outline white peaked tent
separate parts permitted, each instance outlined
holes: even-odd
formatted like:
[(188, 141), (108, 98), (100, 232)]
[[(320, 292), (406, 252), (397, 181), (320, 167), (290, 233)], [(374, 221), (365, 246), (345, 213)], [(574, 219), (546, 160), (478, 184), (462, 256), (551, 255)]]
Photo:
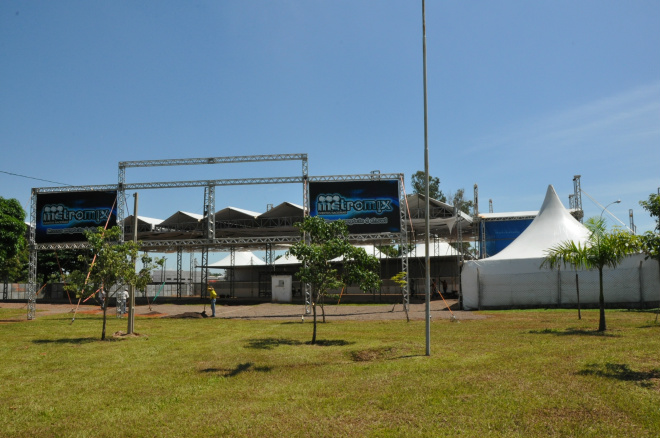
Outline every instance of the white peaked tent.
[(265, 262), (250, 251), (236, 251), (234, 257), (234, 263), (232, 264), (230, 254), (218, 261), (214, 263), (209, 264), (209, 268), (230, 268), (239, 267), (258, 266), (265, 265)]
[[(571, 306), (577, 303), (575, 272), (571, 267), (552, 270), (540, 267), (548, 250), (564, 241), (586, 242), (590, 232), (567, 211), (550, 184), (538, 215), (524, 232), (502, 251), (490, 258), (465, 262), (461, 276), (464, 309), (545, 306)], [(655, 260), (644, 261), (644, 255), (629, 256), (617, 269), (609, 269), (604, 272), (604, 290), (606, 303), (635, 305), (658, 300), (658, 272)], [(582, 270), (578, 272), (580, 292), (580, 302), (589, 305), (598, 303), (599, 284), (597, 270), (586, 271)]]

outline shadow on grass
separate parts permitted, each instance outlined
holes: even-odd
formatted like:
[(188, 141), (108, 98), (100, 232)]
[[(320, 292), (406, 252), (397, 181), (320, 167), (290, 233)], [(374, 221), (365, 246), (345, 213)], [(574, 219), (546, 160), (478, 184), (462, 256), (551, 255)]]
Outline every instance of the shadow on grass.
[(248, 340), (248, 344), (244, 348), (254, 349), (271, 350), (279, 346), (284, 345), (300, 345), (304, 344), (303, 342), (296, 340), (281, 338), (261, 338), (257, 339), (252, 339)]
[(660, 369), (653, 369), (649, 371), (633, 371), (627, 364), (609, 363), (610, 362), (603, 364), (592, 363), (586, 365), (585, 368), (577, 373), (579, 375), (593, 375), (623, 381), (629, 381), (634, 382), (639, 385), (646, 388), (654, 386), (652, 379), (660, 379)]
[[(317, 340), (315, 344), (313, 344), (313, 345), (324, 346), (345, 346), (354, 344), (356, 342), (351, 342), (343, 340)], [(312, 345), (311, 341), (309, 342), (305, 342), (306, 345)]]
[[(37, 339), (32, 341), (33, 343), (38, 344), (83, 344), (95, 342), (100, 340), (100, 338), (93, 337), (88, 337), (84, 338), (72, 338), (50, 339)], [(105, 340), (113, 340), (108, 338)]]
[(608, 337), (618, 337), (622, 336), (606, 332), (595, 330), (571, 329), (562, 330), (554, 329), (545, 329), (541, 330), (531, 330), (527, 333), (534, 334), (550, 334), (558, 336), (585, 336)]
[[(256, 350), (270, 350), (281, 345), (311, 345), (311, 341), (304, 342), (293, 339), (279, 338), (261, 338), (257, 339), (249, 339), (245, 348), (250, 348)], [(322, 347), (342, 347), (342, 346), (354, 344), (354, 342), (350, 342), (339, 339), (320, 339), (322, 340), (317, 340), (315, 345), (319, 345)]]
[[(282, 345), (296, 346), (303, 345), (311, 345), (311, 342), (304, 342), (297, 340), (282, 338), (260, 338), (256, 339), (250, 339), (245, 347), (246, 348), (254, 349), (271, 350)], [(344, 346), (353, 344), (354, 343), (342, 340), (317, 340), (314, 345), (323, 346)]]
[(259, 367), (255, 367), (252, 362), (247, 362), (239, 364), (234, 368), (232, 369), (214, 368), (207, 368), (200, 371), (206, 373), (222, 373), (224, 377), (234, 377), (240, 374), (247, 372), (268, 372), (272, 370), (272, 367), (263, 366)]

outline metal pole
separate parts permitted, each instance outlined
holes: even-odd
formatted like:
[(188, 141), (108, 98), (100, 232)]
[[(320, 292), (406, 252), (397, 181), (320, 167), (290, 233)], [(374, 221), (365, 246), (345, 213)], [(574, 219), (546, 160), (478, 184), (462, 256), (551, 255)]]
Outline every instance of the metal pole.
[(424, 158), (425, 180), (425, 188), (426, 192), (425, 201), (425, 263), (426, 268), (425, 279), (426, 286), (425, 289), (425, 301), (426, 305), (425, 309), (426, 331), (426, 355), (430, 357), (430, 265), (429, 242), (430, 229), (429, 216), (430, 209), (429, 206), (429, 170), (428, 147), (428, 125), (427, 92), (427, 77), (426, 54), (426, 38), (425, 15), (425, 0), (422, 0), (423, 38), (423, 71), (424, 105)]
[[(134, 328), (134, 318), (135, 296), (136, 293), (134, 285), (131, 285), (129, 291), (130, 292), (129, 299), (128, 325), (127, 332), (129, 334), (133, 334)], [(138, 217), (138, 194), (137, 191), (134, 195), (134, 210), (133, 233), (133, 242), (137, 243)], [(136, 260), (134, 257), (133, 261), (134, 269), (135, 269)]]

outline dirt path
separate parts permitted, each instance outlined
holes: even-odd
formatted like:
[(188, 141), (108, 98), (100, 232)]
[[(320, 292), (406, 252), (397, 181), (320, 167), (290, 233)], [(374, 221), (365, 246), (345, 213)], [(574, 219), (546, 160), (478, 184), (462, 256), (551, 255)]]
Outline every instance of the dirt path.
[[(312, 314), (306, 314), (304, 305), (296, 304), (285, 304), (264, 303), (248, 305), (216, 305), (216, 317), (222, 319), (271, 320), (300, 321), (303, 316), (307, 319), (312, 318)], [(357, 305), (343, 304), (341, 305), (325, 305), (326, 318), (333, 320), (394, 320), (405, 319), (405, 315), (402, 305), (382, 304)], [(136, 306), (135, 317), (193, 317), (201, 314), (205, 311), (207, 316), (211, 314), (210, 305), (198, 304), (155, 304), (150, 307), (146, 305)], [(447, 300), (447, 304), (452, 308), (451, 312), (442, 300), (431, 301), (431, 319), (450, 319), (453, 313), (457, 320), (480, 319), (486, 317), (472, 312), (454, 310), (457, 306), (456, 300)], [(72, 313), (77, 305), (63, 304), (48, 304), (36, 303), (36, 316), (68, 313)], [(411, 320), (425, 320), (425, 303), (411, 303), (409, 314)], [(25, 309), (25, 315), (4, 319), (5, 322), (27, 319), (27, 308), (26, 303), (10, 303), (0, 302), (0, 308)], [(102, 314), (101, 308), (96, 305), (80, 305), (76, 312), (80, 314)], [(108, 310), (109, 315), (115, 316), (115, 308), (111, 306)], [(321, 308), (317, 308), (319, 316)]]

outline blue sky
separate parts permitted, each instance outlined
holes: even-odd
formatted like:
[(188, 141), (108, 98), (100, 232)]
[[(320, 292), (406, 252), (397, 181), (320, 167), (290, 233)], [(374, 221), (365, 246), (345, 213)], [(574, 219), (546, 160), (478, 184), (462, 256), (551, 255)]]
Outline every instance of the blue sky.
[[(410, 176), (424, 165), (421, 1), (304, 0), (146, 1), (4, 1), (0, 2), (0, 196), (18, 199), (28, 211), (31, 187), (115, 184), (119, 161), (268, 154), (308, 153), (310, 175), (361, 174), (376, 170)], [(551, 183), (566, 206), (573, 189), (573, 176), (580, 173), (582, 189), (602, 205), (622, 199), (609, 209), (628, 226), (628, 211), (632, 208), (639, 232), (652, 229), (655, 223), (637, 203), (660, 188), (660, 2), (655, 1), (428, 1), (426, 7), (430, 174), (439, 177), (445, 194), (464, 187), (469, 199), (478, 183), (481, 212), (492, 198), (495, 212), (538, 210)], [(246, 164), (127, 170), (127, 182), (188, 180), (301, 175), (300, 162)], [(218, 187), (216, 209), (231, 206), (262, 212), (268, 205), (286, 201), (302, 204), (302, 188), (293, 185)], [(139, 215), (164, 219), (178, 210), (202, 213), (203, 189), (141, 191)], [(587, 195), (582, 198), (587, 218), (603, 211)]]

